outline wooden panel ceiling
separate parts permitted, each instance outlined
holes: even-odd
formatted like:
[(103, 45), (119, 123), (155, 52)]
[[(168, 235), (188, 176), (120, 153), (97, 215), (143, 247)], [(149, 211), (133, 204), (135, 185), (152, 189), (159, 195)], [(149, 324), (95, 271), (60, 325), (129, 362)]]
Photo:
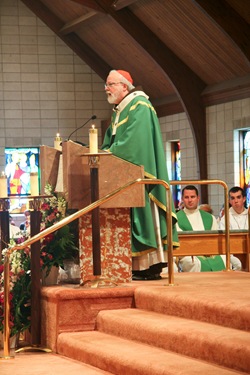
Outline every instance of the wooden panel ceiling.
[(104, 80), (109, 70), (113, 68), (127, 70), (131, 72), (136, 84), (141, 84), (154, 104), (159, 106), (168, 114), (172, 111), (178, 111), (183, 105), (183, 97), (193, 90), (203, 96), (204, 103), (210, 104), (226, 100), (227, 95), (232, 99), (250, 96), (250, 0), (242, 0), (108, 0), (21, 0), (60, 37)]

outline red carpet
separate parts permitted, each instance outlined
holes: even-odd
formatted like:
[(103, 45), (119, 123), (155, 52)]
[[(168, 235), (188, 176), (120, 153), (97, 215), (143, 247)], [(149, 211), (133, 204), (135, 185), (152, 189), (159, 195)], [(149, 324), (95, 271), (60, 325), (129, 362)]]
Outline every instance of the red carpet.
[[(43, 337), (48, 345), (54, 346), (54, 350), (63, 355), (117, 375), (146, 375), (161, 374), (165, 375), (194, 374), (233, 374), (250, 373), (250, 274), (243, 272), (219, 272), (217, 273), (183, 273), (175, 275), (175, 286), (168, 286), (167, 279), (156, 281), (133, 282), (113, 288), (86, 289), (63, 286), (43, 288), (43, 308), (48, 324), (43, 327)], [(54, 324), (54, 332), (51, 336), (52, 324)]]
[(175, 275), (175, 286), (167, 286), (167, 279), (156, 281), (134, 282), (113, 288), (84, 289), (71, 285), (42, 288), (42, 324), (43, 339), (47, 346), (54, 347), (54, 353), (32, 352), (17, 352), (15, 359), (0, 361), (0, 373), (20, 375), (65, 375), (69, 373), (90, 375), (104, 374), (131, 375), (194, 375), (249, 374), (250, 342), (250, 274), (242, 272), (219, 272), (221, 273), (181, 274)]

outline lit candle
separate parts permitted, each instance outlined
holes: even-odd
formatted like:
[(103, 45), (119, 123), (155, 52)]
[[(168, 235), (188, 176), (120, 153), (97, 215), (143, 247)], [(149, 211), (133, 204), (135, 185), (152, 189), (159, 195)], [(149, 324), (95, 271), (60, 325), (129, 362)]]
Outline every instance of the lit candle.
[(96, 126), (93, 123), (89, 131), (89, 153), (93, 153), (94, 154), (98, 153), (98, 129), (94, 127)]
[(3, 171), (0, 177), (0, 197), (3, 198), (8, 196), (7, 189), (7, 177)]
[(61, 142), (62, 144), (62, 138), (61, 138), (59, 133), (57, 133), (55, 138), (54, 139), (54, 148), (60, 151), (62, 151), (62, 147)]
[(39, 194), (39, 188), (38, 173), (32, 172), (30, 174), (30, 186), (31, 196), (38, 196)]

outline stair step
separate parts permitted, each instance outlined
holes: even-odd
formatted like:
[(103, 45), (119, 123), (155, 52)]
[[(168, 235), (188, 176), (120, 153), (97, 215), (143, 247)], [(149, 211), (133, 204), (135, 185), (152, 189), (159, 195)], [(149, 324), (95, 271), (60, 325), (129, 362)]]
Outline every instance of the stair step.
[(36, 351), (32, 349), (31, 351), (28, 350), (15, 353), (15, 357), (11, 360), (1, 358), (0, 363), (0, 374), (3, 375), (11, 374), (20, 375), (59, 375), (63, 374), (82, 375), (113, 375), (113, 373), (95, 367), (58, 354), (52, 353), (44, 352), (40, 350)]
[(192, 359), (186, 356), (173, 353), (169, 351), (133, 341), (96, 331), (61, 333), (58, 337), (58, 353), (71, 358), (110, 372), (117, 375), (198, 375), (202, 374), (211, 375), (228, 375), (245, 374), (245, 373), (223, 367), (213, 364), (209, 364), (201, 360), (196, 359)]
[(100, 311), (97, 317), (97, 330), (109, 334), (140, 342), (194, 358), (214, 363), (226, 367), (248, 372), (250, 369), (250, 333), (243, 331), (220, 326), (209, 323), (201, 322), (183, 318), (171, 316), (139, 309), (123, 309), (119, 310), (106, 310)]
[[(236, 288), (232, 287), (232, 294), (230, 300), (227, 293), (228, 288), (224, 283), (215, 286), (211, 281), (211, 292), (206, 285), (205, 292), (202, 286), (202, 278), (200, 290), (197, 286), (195, 290), (188, 285), (184, 285), (172, 287), (162, 286), (157, 286), (139, 287), (135, 289), (134, 297), (135, 299), (135, 306), (140, 309), (153, 311), (164, 314), (182, 317), (190, 319), (202, 321), (220, 325), (226, 327), (250, 331), (249, 300), (244, 296), (240, 299)], [(237, 276), (234, 283), (238, 283)], [(216, 292), (213, 291), (216, 287)], [(239, 312), (240, 305), (240, 314)]]

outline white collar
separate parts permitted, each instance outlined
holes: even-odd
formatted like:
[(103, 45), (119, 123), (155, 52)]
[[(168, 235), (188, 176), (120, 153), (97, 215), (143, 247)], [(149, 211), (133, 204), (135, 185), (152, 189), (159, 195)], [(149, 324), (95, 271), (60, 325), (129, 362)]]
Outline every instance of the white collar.
[(142, 96), (146, 98), (146, 99), (150, 98), (142, 91), (138, 90), (139, 91), (134, 91), (130, 93), (125, 97), (122, 100), (118, 105), (114, 107), (114, 111), (117, 112), (121, 112), (134, 98), (138, 96)]
[(230, 207), (229, 212), (233, 215), (238, 216), (242, 215), (246, 215), (248, 214), (248, 210), (247, 208), (243, 208), (245, 209), (240, 214), (236, 212), (233, 208), (234, 207)]
[(192, 209), (192, 210), (185, 207), (184, 209), (183, 209), (186, 214), (189, 215), (194, 213), (199, 212), (199, 208), (198, 207), (194, 209)]

